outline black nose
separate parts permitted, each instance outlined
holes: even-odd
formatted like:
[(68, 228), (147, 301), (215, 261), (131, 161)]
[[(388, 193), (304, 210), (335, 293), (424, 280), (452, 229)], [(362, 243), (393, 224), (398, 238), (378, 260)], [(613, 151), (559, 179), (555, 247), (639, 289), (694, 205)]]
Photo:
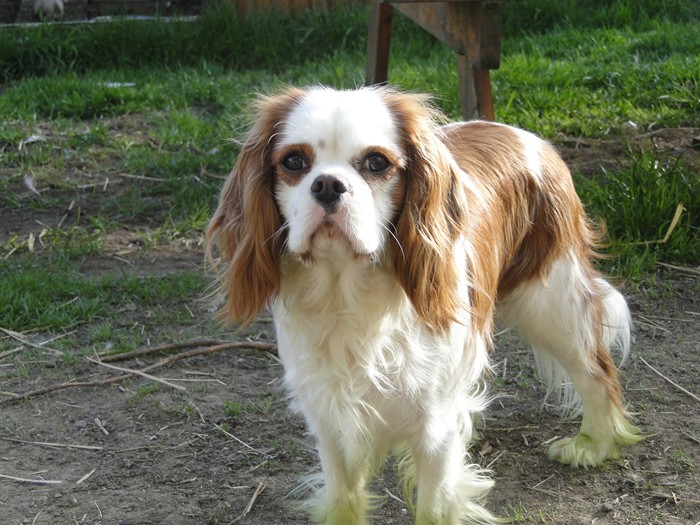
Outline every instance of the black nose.
[(310, 188), (310, 190), (314, 198), (326, 207), (335, 205), (344, 193), (348, 191), (348, 188), (345, 182), (331, 175), (319, 175), (313, 182)]

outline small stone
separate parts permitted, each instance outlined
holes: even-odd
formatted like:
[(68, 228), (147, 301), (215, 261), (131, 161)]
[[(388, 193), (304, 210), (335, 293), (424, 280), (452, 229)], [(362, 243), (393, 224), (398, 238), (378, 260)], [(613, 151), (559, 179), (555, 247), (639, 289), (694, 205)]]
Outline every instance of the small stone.
[(87, 421), (83, 420), (78, 420), (73, 423), (73, 426), (78, 429), (82, 429), (87, 428), (88, 424)]

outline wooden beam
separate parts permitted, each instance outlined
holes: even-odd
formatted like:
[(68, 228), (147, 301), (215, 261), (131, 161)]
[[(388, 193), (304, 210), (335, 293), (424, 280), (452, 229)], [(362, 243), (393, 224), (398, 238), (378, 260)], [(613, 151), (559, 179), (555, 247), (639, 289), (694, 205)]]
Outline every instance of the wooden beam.
[(388, 78), (388, 70), (392, 24), (393, 10), (392, 5), (388, 3), (372, 2), (369, 18), (368, 47), (367, 54), (366, 79), (366, 85), (379, 84), (383, 84), (387, 82)]

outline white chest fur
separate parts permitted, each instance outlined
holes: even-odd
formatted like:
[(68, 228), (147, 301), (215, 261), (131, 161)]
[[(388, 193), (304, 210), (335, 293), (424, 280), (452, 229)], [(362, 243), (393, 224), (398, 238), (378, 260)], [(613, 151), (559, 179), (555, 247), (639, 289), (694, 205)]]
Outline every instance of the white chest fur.
[(350, 258), (343, 260), (325, 260), (307, 265), (294, 260), (287, 261), (284, 268), (281, 292), (273, 306), (280, 356), (285, 368), (285, 378), (296, 408), (303, 413), (312, 432), (317, 435), (320, 429), (334, 428), (335, 432), (351, 440), (362, 440), (362, 435), (383, 435), (388, 448), (409, 438), (419, 421), (445, 400), (465, 400), (467, 392), (454, 392), (472, 381), (465, 381), (465, 375), (478, 376), (487, 362), (475, 358), (475, 353), (485, 355), (483, 344), (469, 344), (470, 335), (466, 327), (456, 324), (445, 334), (433, 334), (423, 327), (391, 271), (371, 262), (361, 263)]

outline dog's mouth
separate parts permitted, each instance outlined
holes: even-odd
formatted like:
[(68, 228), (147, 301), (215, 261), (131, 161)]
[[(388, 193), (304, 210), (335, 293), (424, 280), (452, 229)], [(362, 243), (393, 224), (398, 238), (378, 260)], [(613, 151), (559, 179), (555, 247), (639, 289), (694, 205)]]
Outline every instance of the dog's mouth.
[(377, 261), (377, 254), (369, 250), (362, 244), (358, 238), (341, 225), (329, 214), (310, 235), (309, 244), (309, 250), (299, 255), (302, 261), (308, 263), (315, 263), (319, 258), (339, 256), (345, 259), (349, 257), (355, 260), (364, 260), (373, 263)]

